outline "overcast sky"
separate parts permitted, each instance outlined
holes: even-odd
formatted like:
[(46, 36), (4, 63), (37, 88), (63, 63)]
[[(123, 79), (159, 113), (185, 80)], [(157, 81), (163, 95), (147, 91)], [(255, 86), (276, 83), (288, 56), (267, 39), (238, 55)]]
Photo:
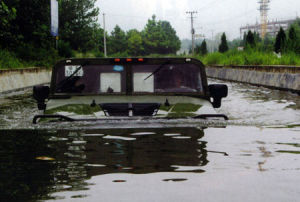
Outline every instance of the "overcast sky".
[[(257, 20), (260, 23), (260, 14), (258, 10), (259, 5), (257, 0), (98, 0), (96, 4), (99, 8), (101, 13), (99, 20), (102, 27), (103, 23), (102, 13), (106, 13), (106, 28), (109, 33), (117, 24), (124, 30), (135, 29), (142, 30), (146, 24), (148, 19), (154, 14), (156, 15), (158, 20), (165, 20), (169, 21), (181, 39), (186, 38), (191, 38), (190, 33), (191, 25), (189, 16), (186, 13), (186, 11), (195, 11), (199, 12), (195, 15), (194, 24), (196, 34), (204, 34), (206, 38), (211, 38), (213, 33), (214, 35), (221, 32), (226, 32), (226, 34), (229, 39), (233, 39), (239, 37), (239, 30), (240, 26), (250, 24), (255, 24)], [(269, 5), (270, 9), (268, 13), (268, 20), (279, 20), (292, 19), (296, 17), (296, 15), (300, 16), (300, 0), (271, 0)]]

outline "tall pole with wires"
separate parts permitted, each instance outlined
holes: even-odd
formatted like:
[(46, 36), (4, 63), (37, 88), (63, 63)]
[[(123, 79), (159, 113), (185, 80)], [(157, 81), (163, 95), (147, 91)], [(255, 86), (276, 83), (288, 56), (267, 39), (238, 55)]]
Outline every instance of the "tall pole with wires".
[(211, 36), (211, 53), (214, 52), (214, 39), (213, 38), (214, 34), (214, 30), (211, 30), (212, 35)]
[(106, 42), (106, 35), (105, 20), (105, 13), (103, 13), (103, 27), (104, 35), (103, 33), (104, 47), (104, 57), (107, 57)]
[(195, 35), (195, 31), (193, 25), (193, 19), (196, 18), (192, 15), (197, 13), (197, 11), (187, 11), (186, 14), (190, 14), (191, 22), (191, 30), (192, 44), (192, 54), (194, 54), (195, 44), (195, 39), (194, 41), (195, 37), (194, 37)]

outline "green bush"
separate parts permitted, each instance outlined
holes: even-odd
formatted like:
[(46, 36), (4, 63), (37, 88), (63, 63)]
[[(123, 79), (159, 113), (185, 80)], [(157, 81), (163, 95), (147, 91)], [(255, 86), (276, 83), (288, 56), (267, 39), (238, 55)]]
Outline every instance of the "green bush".
[(66, 42), (62, 40), (59, 40), (58, 45), (58, 52), (59, 56), (66, 58), (69, 58), (74, 56), (74, 54), (73, 53), (69, 42)]
[(0, 48), (0, 69), (5, 69), (16, 68), (20, 68), (24, 66), (20, 60), (12, 53), (6, 50), (1, 50)]
[(115, 53), (108, 56), (110, 57), (129, 57), (128, 53), (126, 52), (119, 52), (117, 53)]
[(281, 59), (280, 57), (280, 65), (297, 65), (297, 58), (298, 58), (296, 54), (292, 53), (287, 54), (282, 55)]
[(232, 56), (226, 57), (226, 61), (225, 59), (223, 63), (224, 63), (224, 64), (229, 66), (232, 65), (244, 65), (245, 60), (244, 59), (242, 55), (234, 55)]
[(94, 50), (93, 53), (95, 57), (99, 58), (103, 58), (104, 57), (104, 53), (98, 50)]
[(51, 66), (59, 59), (58, 54), (58, 52), (53, 48), (47, 48), (49, 49), (43, 48), (37, 48), (30, 44), (22, 44), (24, 45), (20, 45), (16, 50), (16, 53), (17, 57), (29, 65), (40, 66), (47, 67)]
[(275, 54), (272, 52), (264, 52), (260, 51), (257, 49), (250, 49), (250, 48), (243, 51), (231, 50), (225, 53), (221, 53), (215, 52), (216, 53), (211, 53), (205, 56), (198, 56), (197, 58), (201, 60), (204, 64), (209, 65), (229, 65), (227, 66), (234, 65), (300, 65), (300, 57), (296, 54), (292, 52), (291, 53), (287, 53), (283, 55), (280, 57)]
[(219, 53), (220, 52), (217, 52), (209, 54), (207, 56), (203, 58), (203, 62), (208, 65), (213, 65), (222, 64), (223, 66), (224, 62), (224, 59), (222, 58), (226, 57), (225, 54)]

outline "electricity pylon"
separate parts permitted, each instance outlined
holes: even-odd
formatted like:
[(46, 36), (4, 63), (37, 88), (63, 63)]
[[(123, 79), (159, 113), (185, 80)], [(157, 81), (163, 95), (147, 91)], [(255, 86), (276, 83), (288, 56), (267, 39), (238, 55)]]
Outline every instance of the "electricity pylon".
[(259, 9), (258, 10), (260, 11), (261, 19), (261, 37), (264, 38), (267, 32), (268, 18), (268, 10), (270, 10), (269, 6), (270, 0), (262, 0), (258, 2), (260, 5)]

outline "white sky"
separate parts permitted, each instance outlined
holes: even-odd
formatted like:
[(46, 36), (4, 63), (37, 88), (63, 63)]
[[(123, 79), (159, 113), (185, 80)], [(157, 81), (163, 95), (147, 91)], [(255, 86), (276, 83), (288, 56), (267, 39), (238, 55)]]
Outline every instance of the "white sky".
[[(101, 26), (103, 25), (103, 20), (102, 16), (103, 12), (106, 13), (106, 28), (109, 33), (117, 24), (125, 31), (135, 28), (142, 31), (148, 20), (154, 14), (156, 15), (158, 20), (165, 20), (169, 21), (181, 39), (186, 38), (191, 38), (190, 34), (191, 24), (186, 11), (195, 11), (199, 12), (195, 15), (194, 24), (196, 34), (204, 34), (206, 38), (211, 38), (213, 32), (215, 34), (222, 32), (226, 32), (227, 37), (230, 39), (238, 38), (240, 26), (257, 23), (256, 21), (260, 22), (260, 14), (258, 10), (259, 5), (257, 2), (260, 0), (98, 0), (96, 4), (100, 9), (101, 15), (99, 19)], [(295, 18), (297, 14), (300, 16), (300, 0), (271, 0), (269, 5), (270, 9), (268, 13), (268, 20), (282, 20)]]

